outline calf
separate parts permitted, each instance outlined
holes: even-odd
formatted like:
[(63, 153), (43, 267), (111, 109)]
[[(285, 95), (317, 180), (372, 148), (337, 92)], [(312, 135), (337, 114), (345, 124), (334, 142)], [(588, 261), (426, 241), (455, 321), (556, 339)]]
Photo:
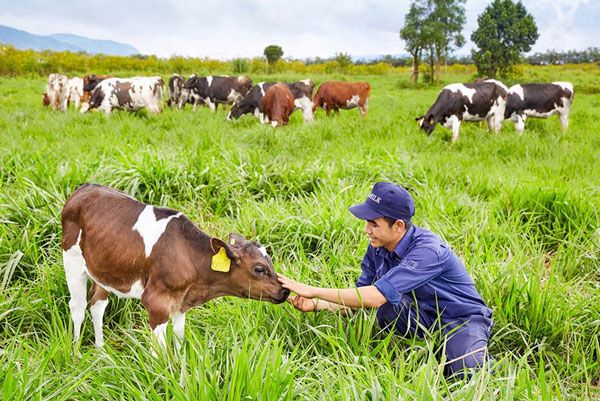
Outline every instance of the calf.
[(44, 107), (46, 107), (50, 105), (51, 101), (50, 97), (48, 96), (46, 92), (44, 92), (43, 95), (43, 102), (42, 102)]
[(59, 74), (49, 74), (46, 90), (46, 93), (50, 101), (50, 104), (53, 110), (66, 111), (67, 107), (68, 95), (68, 79), (65, 75)]
[(233, 77), (225, 76), (216, 76), (200, 77), (193, 75), (184, 83), (184, 98), (179, 102), (180, 108), (184, 107), (185, 101), (192, 102), (194, 109), (196, 104), (202, 102), (208, 105), (213, 112), (217, 110), (218, 104), (230, 104), (238, 102), (248, 93), (252, 86), (252, 80), (244, 76)]
[(452, 128), (452, 143), (458, 139), (461, 121), (478, 121), (487, 120), (489, 129), (497, 133), (501, 128), (505, 110), (507, 94), (506, 86), (499, 81), (491, 80), (485, 80), (480, 82), (462, 84), (462, 83), (451, 84), (444, 87), (439, 94), (436, 100), (425, 115), (416, 118), (420, 126), (428, 135), (432, 133), (437, 123), (441, 123), (447, 128)]
[(68, 102), (73, 102), (75, 109), (79, 109), (80, 102), (83, 97), (83, 79), (76, 77), (74, 78), (68, 79), (67, 85), (68, 91)]
[(88, 278), (92, 280), (90, 307), (95, 336), (95, 346), (103, 346), (102, 320), (110, 292), (120, 297), (140, 299), (148, 312), (150, 325), (160, 344), (165, 345), (165, 337), (168, 320), (172, 320), (174, 333), (183, 339), (185, 314), (190, 308), (203, 304), (214, 298), (229, 295), (280, 303), (288, 299), (289, 291), (279, 283), (270, 258), (263, 247), (236, 234), (230, 234), (228, 244), (204, 233), (182, 213), (175, 210), (147, 205), (118, 190), (98, 185), (84, 184), (76, 189), (66, 202), (62, 212), (62, 244), (64, 268), (70, 296), (69, 305), (73, 322), (74, 339), (78, 341), (86, 306), (86, 285)]
[(326, 81), (320, 85), (313, 99), (313, 114), (318, 107), (324, 108), (328, 117), (332, 109), (338, 114), (340, 109), (350, 109), (358, 107), (362, 117), (366, 117), (368, 110), (368, 97), (370, 96), (371, 88), (370, 84), (366, 82), (350, 82)]
[[(263, 99), (267, 90), (275, 84), (275, 82), (261, 82), (253, 87), (243, 99), (239, 103), (234, 104), (226, 119), (230, 120), (239, 118), (244, 114), (250, 113), (258, 117), (260, 122), (264, 123), (268, 122), (263, 109)], [(295, 108), (299, 108), (303, 110), (303, 118), (305, 122), (313, 121), (312, 104), (312, 98), (314, 87), (313, 80), (307, 79), (296, 82), (285, 83), (291, 91), (294, 97), (294, 102)]]
[(93, 91), (89, 102), (82, 106), (81, 112), (84, 113), (90, 109), (97, 108), (108, 114), (114, 109), (125, 109), (131, 111), (136, 111), (145, 107), (152, 113), (160, 113), (162, 96), (163, 81), (161, 77), (136, 77), (127, 79), (115, 78), (108, 78), (99, 83)]
[(80, 102), (85, 103), (89, 102), (90, 97), (92, 92), (96, 87), (99, 83), (106, 79), (114, 77), (107, 75), (101, 75), (91, 74), (83, 77), (83, 95)]
[(288, 86), (282, 83), (278, 83), (273, 85), (267, 90), (263, 99), (263, 111), (273, 127), (281, 126), (288, 124), (290, 114), (293, 112), (295, 107), (294, 102), (294, 96)]
[(168, 90), (169, 98), (166, 104), (170, 107), (177, 107), (179, 104), (182, 97), (183, 88), (185, 81), (183, 77), (175, 73), (170, 79), (169, 77), (168, 86)]
[(525, 127), (525, 122), (528, 116), (531, 117), (546, 118), (557, 113), (560, 117), (561, 126), (564, 132), (568, 127), (568, 119), (570, 110), (574, 96), (573, 84), (569, 82), (554, 82), (548, 83), (520, 84), (512, 86), (509, 90), (507, 104), (504, 117), (513, 121), (517, 132), (522, 133)]

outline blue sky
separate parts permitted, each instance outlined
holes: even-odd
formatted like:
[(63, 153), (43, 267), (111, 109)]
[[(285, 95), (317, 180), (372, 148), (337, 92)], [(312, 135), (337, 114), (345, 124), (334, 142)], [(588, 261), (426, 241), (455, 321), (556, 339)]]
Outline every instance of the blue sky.
[[(105, 0), (101, 2), (57, 0), (0, 0), (0, 24), (38, 34), (71, 33), (98, 39), (108, 39), (131, 44), (143, 53), (163, 56), (178, 55), (227, 59), (237, 57), (261, 56), (265, 45), (277, 44), (283, 47), (285, 57), (329, 57), (340, 51), (356, 55), (395, 54), (404, 53), (404, 44), (397, 35), (409, 6), (409, 0), (280, 1), (276, 0), (209, 0), (184, 2), (179, 0)], [(523, 2), (528, 11), (535, 17), (540, 36), (532, 51), (583, 49), (593, 46), (600, 46), (600, 2), (591, 0), (532, 0)], [(481, 0), (466, 0), (467, 21), (463, 31), (468, 43), (457, 52), (466, 54), (473, 46), (469, 39), (472, 31), (477, 28), (477, 17), (491, 1)]]

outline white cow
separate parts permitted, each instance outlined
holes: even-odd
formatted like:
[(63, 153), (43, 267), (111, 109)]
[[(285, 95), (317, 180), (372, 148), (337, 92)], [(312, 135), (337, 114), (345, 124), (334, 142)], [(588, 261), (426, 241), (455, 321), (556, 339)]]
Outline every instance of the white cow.
[(161, 77), (157, 77), (110, 78), (101, 81), (92, 92), (91, 97), (88, 103), (84, 103), (81, 109), (82, 114), (86, 112), (90, 109), (96, 108), (103, 111), (108, 115), (114, 109), (123, 109), (131, 111), (136, 111), (145, 107), (152, 113), (159, 113), (162, 111), (161, 104), (163, 85), (163, 81)]
[(66, 111), (67, 107), (68, 97), (68, 79), (65, 75), (61, 74), (51, 74), (48, 76), (48, 80), (46, 89), (46, 93), (50, 101), (50, 104), (53, 110)]

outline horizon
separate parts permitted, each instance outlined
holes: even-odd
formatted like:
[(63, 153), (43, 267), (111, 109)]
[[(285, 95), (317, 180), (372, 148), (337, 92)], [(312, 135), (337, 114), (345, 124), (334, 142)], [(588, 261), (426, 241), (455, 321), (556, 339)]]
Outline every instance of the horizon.
[[(262, 57), (265, 46), (272, 44), (281, 45), (286, 59), (332, 58), (337, 53), (348, 53), (354, 58), (408, 54), (398, 33), (404, 22), (404, 17), (408, 10), (408, 4), (396, 4), (388, 0), (362, 2), (350, 1), (343, 4), (321, 4), (311, 0), (303, 5), (292, 4), (284, 16), (275, 12), (277, 3), (272, 0), (257, 1), (240, 5), (230, 1), (209, 1), (202, 5), (193, 4), (180, 7), (177, 0), (153, 0), (150, 5), (144, 6), (138, 1), (133, 1), (120, 8), (108, 8), (112, 0), (102, 6), (62, 3), (54, 6), (41, 5), (28, 0), (16, 3), (0, 0), (0, 24), (37, 35), (68, 34), (98, 40), (104, 40), (131, 45), (142, 54), (166, 58), (176, 56), (225, 60)], [(595, 39), (600, 33), (596, 21), (600, 14), (600, 4), (586, 0), (565, 1), (535, 0), (524, 5), (535, 18), (540, 36), (529, 54), (551, 51), (564, 52), (572, 50), (582, 51), (597, 46)], [(467, 21), (462, 32), (466, 40), (466, 45), (450, 53), (456, 57), (469, 56), (474, 45), (470, 40), (471, 33), (477, 28), (477, 18), (490, 2), (483, 0), (467, 0), (465, 8)], [(313, 8), (309, 4), (318, 4), (321, 12), (317, 18), (302, 17), (307, 13), (295, 12)], [(115, 24), (115, 20), (135, 13), (140, 15), (124, 24)], [(98, 8), (122, 10), (118, 15), (95, 12)], [(194, 15), (205, 15), (198, 22)]]

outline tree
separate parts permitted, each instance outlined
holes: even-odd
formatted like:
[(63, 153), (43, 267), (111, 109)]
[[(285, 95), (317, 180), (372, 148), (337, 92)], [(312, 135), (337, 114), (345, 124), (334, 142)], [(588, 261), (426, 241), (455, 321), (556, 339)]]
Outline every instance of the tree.
[[(431, 11), (426, 22), (427, 32), (429, 39), (431, 73), (432, 77), (435, 76), (435, 82), (439, 85), (440, 79), (442, 62), (446, 64), (449, 53), (454, 50), (463, 46), (465, 41), (461, 31), (466, 21), (465, 12), (465, 4), (466, 0), (429, 0)], [(435, 59), (435, 74), (433, 66)]]
[(352, 59), (349, 53), (336, 53), (334, 59), (339, 65), (340, 70), (343, 74), (346, 70), (348, 66), (352, 64)]
[(521, 2), (515, 3), (511, 0), (494, 0), (478, 18), (478, 29), (472, 33), (471, 39), (479, 49), (472, 49), (473, 60), (480, 76), (497, 77), (495, 76), (506, 77), (512, 72), (512, 67), (520, 61), (522, 53), (530, 51), (539, 36), (533, 15), (529, 14)]
[(268, 45), (264, 50), (264, 56), (266, 57), (268, 65), (271, 67), (272, 66), (283, 56), (283, 51), (281, 47), (276, 45)]
[(446, 61), (450, 52), (464, 44), (464, 38), (461, 33), (465, 20), (465, 0), (415, 0), (411, 5), (405, 19), (405, 25), (400, 31), (400, 36), (406, 43), (406, 48), (412, 57), (413, 71), (412, 75), (413, 81), (417, 83), (419, 72), (419, 67), (423, 50), (428, 51), (431, 76), (432, 83), (435, 75), (435, 81), (439, 84), (440, 78), (441, 63)]
[(405, 23), (399, 33), (401, 38), (406, 42), (406, 50), (410, 53), (412, 60), (412, 80), (416, 85), (418, 81), (419, 71), (419, 67), (421, 60), (422, 51), (426, 44), (426, 39), (424, 33), (424, 27), (427, 14), (427, 8), (423, 1), (416, 0), (411, 3), (409, 11), (405, 17)]

